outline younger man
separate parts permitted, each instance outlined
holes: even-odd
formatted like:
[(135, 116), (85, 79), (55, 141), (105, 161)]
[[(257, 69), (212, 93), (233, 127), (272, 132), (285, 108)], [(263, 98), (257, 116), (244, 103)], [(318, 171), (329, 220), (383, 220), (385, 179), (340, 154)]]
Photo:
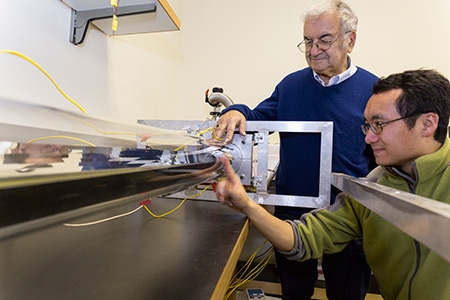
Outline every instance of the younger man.
[[(238, 176), (233, 172), (228, 161), (224, 157), (222, 161), (227, 178), (219, 182), (216, 192), (220, 202), (247, 215), (252, 222), (273, 245), (288, 258), (294, 260), (304, 260), (320, 257), (324, 252), (333, 253), (341, 251), (345, 245), (356, 237), (363, 236), (364, 249), (368, 262), (378, 281), (383, 298), (388, 300), (393, 299), (450, 299), (450, 263), (350, 197), (340, 193), (333, 205), (302, 216), (300, 220), (290, 221), (283, 221), (275, 217), (249, 198), (242, 187)], [(381, 79), (374, 86), (372, 96), (369, 100), (364, 111), (364, 123), (361, 127), (366, 136), (364, 141), (371, 146), (377, 162), (384, 170), (377, 183), (450, 204), (450, 195), (448, 188), (450, 181), (450, 140), (448, 136), (448, 126), (450, 114), (450, 81), (436, 71), (420, 69), (392, 75)]]

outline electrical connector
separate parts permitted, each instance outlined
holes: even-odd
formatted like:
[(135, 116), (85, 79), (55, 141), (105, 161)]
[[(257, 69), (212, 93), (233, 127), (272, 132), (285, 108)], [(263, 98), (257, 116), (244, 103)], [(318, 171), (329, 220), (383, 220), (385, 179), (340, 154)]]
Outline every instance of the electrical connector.
[(117, 31), (118, 25), (117, 16), (115, 15), (113, 15), (112, 26), (112, 30), (113, 32)]
[(140, 202), (139, 203), (140, 206), (150, 205), (151, 203), (151, 199), (148, 199), (144, 200)]

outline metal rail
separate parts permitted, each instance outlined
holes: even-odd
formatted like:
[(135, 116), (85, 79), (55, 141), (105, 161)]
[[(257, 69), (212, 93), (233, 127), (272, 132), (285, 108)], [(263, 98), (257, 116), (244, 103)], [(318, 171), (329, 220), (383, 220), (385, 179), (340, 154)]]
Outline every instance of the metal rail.
[(450, 239), (449, 235), (450, 221), (450, 205), (445, 203), (384, 186), (376, 183), (342, 174), (333, 173), (332, 184), (337, 187), (380, 216), (413, 238), (425, 245), (448, 261), (450, 262)]

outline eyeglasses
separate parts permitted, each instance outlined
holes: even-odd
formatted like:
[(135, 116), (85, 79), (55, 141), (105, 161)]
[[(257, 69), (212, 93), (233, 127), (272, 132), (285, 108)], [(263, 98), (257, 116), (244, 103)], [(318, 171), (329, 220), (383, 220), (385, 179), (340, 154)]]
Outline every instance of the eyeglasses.
[(323, 51), (326, 51), (330, 49), (333, 43), (334, 43), (345, 35), (351, 32), (352, 31), (346, 31), (346, 32), (335, 39), (333, 40), (320, 39), (316, 42), (314, 43), (313, 40), (308, 40), (306, 39), (301, 42), (297, 45), (297, 47), (302, 53), (306, 53), (310, 52), (314, 45), (314, 44), (318, 47), (317, 48)]
[(415, 115), (403, 117), (391, 120), (385, 121), (379, 121), (370, 123), (366, 123), (362, 125), (361, 124), (361, 129), (365, 136), (367, 134), (370, 128), (371, 131), (376, 134), (381, 134), (379, 133), (383, 132), (383, 126), (384, 126), (397, 121), (413, 117), (420, 115), (421, 114), (415, 114)]

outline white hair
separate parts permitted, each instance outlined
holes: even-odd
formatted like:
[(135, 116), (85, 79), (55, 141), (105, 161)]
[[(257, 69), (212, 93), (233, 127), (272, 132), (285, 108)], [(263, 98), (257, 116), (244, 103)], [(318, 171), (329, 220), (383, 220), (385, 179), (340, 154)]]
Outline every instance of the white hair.
[(358, 19), (349, 6), (345, 2), (337, 0), (325, 0), (310, 7), (303, 17), (303, 21), (305, 22), (313, 18), (320, 16), (325, 13), (334, 12), (336, 13), (340, 20), (341, 29), (342, 33), (349, 31), (356, 31), (357, 29)]

